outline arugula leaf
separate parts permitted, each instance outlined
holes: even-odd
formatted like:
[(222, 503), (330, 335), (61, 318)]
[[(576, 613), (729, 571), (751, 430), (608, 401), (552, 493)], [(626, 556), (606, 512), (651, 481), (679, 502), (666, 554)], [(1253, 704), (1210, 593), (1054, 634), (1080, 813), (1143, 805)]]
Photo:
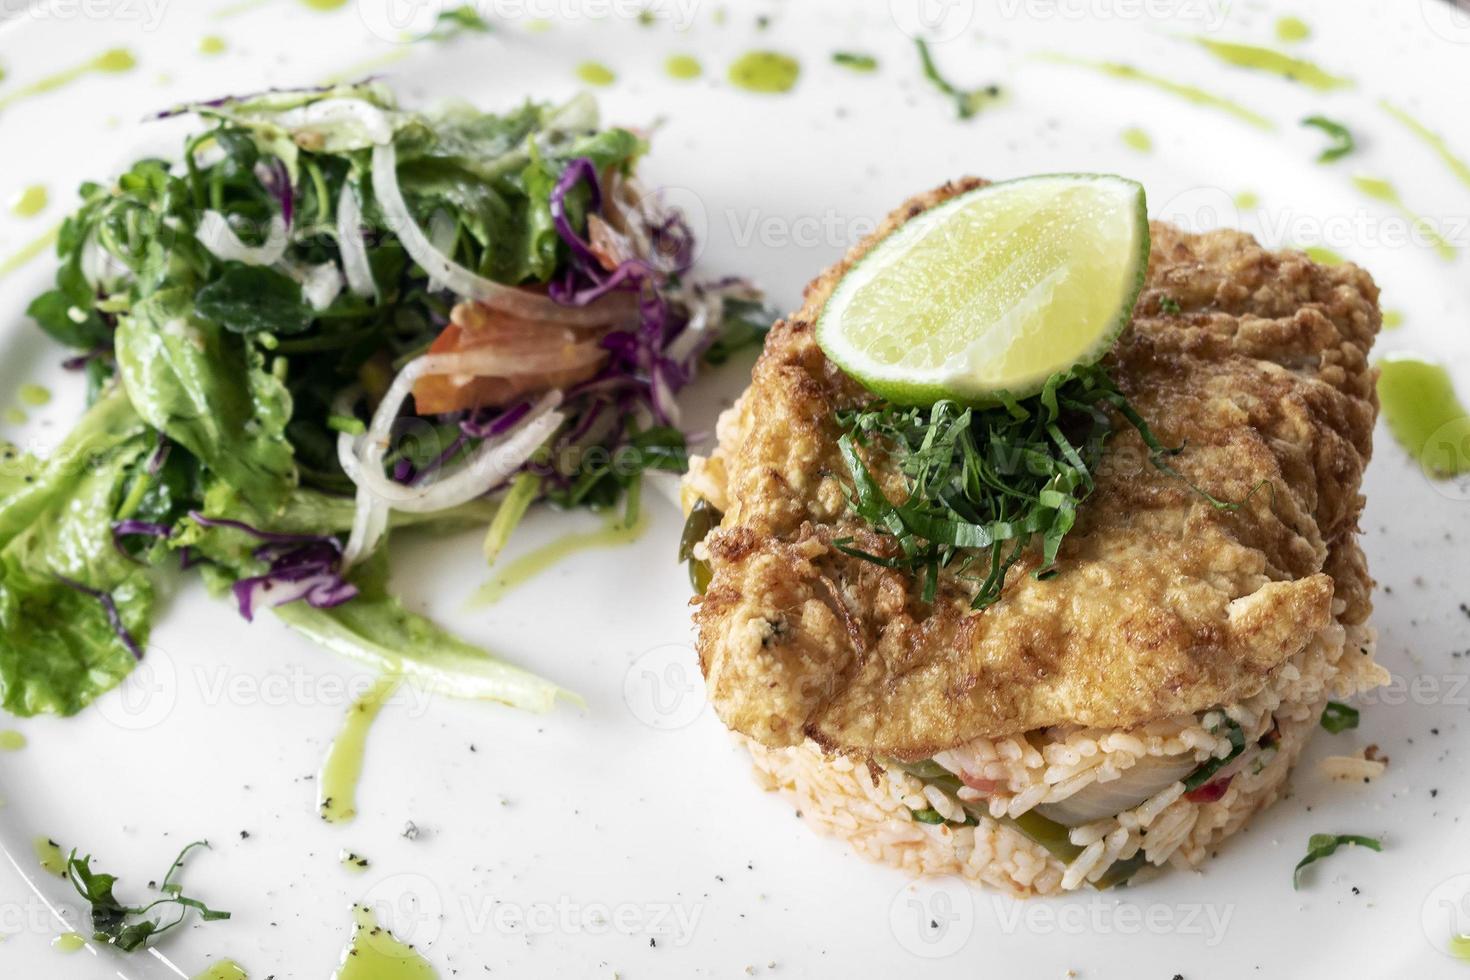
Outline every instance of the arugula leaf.
[(948, 96), (954, 101), (958, 116), (961, 120), (970, 119), (988, 105), (998, 100), (1002, 93), (1000, 88), (993, 84), (982, 88), (971, 90), (960, 89), (944, 78), (940, 73), (933, 59), (927, 42), (919, 37), (915, 42), (920, 57), (923, 74), (940, 92)]
[(1304, 869), (1313, 864), (1334, 854), (1340, 847), (1346, 845), (1364, 847), (1380, 853), (1383, 845), (1379, 839), (1358, 835), (1313, 834), (1309, 839), (1307, 855), (1295, 866), (1293, 877), (1293, 890), (1299, 889)]
[(289, 336), (309, 329), (317, 315), (303, 300), (301, 286), (286, 275), (264, 267), (229, 263), (218, 277), (201, 288), (195, 296), (195, 309), (199, 315), (237, 334), (270, 333)]
[[(164, 897), (140, 906), (125, 905), (116, 898), (114, 890), (118, 880), (116, 876), (92, 870), (91, 855), (78, 857), (74, 848), (67, 857), (66, 874), (78, 893), (91, 907), (93, 938), (128, 953), (153, 945), (159, 937), (181, 924), (190, 909), (197, 911), (203, 921), (227, 920), (232, 916), (229, 912), (212, 909), (198, 900), (183, 895), (181, 885), (174, 881), (190, 851), (197, 847), (208, 847), (208, 842), (200, 840), (186, 845), (173, 862), (158, 887)], [(147, 918), (152, 909), (174, 905), (179, 914), (170, 921)]]
[(263, 369), (263, 357), (254, 346), (193, 315), (191, 290), (174, 287), (157, 291), (135, 305), (130, 314), (120, 319), (117, 335), (117, 353), (121, 377), (133, 404), (145, 420), (184, 447), (263, 512), (274, 512), (296, 482), (291, 445), (283, 436), (292, 401), (280, 381)]
[(1321, 727), (1333, 734), (1357, 728), (1359, 722), (1360, 714), (1358, 710), (1342, 703), (1329, 701), (1324, 710), (1320, 720)]
[(1330, 163), (1349, 155), (1356, 150), (1356, 141), (1354, 135), (1345, 125), (1320, 115), (1308, 117), (1302, 120), (1302, 125), (1319, 129), (1330, 137), (1333, 142), (1316, 157), (1319, 163)]

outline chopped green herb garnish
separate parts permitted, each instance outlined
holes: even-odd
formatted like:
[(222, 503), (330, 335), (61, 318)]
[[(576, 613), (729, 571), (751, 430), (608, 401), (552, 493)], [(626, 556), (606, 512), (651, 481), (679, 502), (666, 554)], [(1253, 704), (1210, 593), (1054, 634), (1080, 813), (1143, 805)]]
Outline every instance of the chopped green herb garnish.
[(1344, 845), (1361, 846), (1380, 853), (1383, 845), (1378, 839), (1365, 836), (1351, 835), (1313, 834), (1309, 839), (1308, 853), (1295, 867), (1293, 877), (1293, 889), (1299, 888), (1303, 870), (1310, 865), (1331, 855)]
[(922, 39), (916, 39), (915, 43), (919, 53), (924, 76), (941, 92), (953, 99), (960, 119), (969, 119), (990, 103), (1000, 99), (1001, 89), (994, 84), (973, 90), (962, 89), (952, 84), (941, 75), (933, 60), (927, 42)]
[(1302, 125), (1319, 129), (1325, 133), (1332, 139), (1332, 143), (1320, 153), (1317, 159), (1319, 163), (1331, 163), (1348, 155), (1356, 150), (1356, 142), (1352, 133), (1345, 125), (1322, 116), (1311, 116), (1302, 120)]
[(942, 824), (946, 822), (945, 818), (936, 810), (932, 808), (927, 808), (922, 810), (915, 810), (911, 811), (912, 817), (915, 822), (933, 825)]
[(1182, 314), (1182, 307), (1173, 297), (1165, 295), (1160, 299), (1159, 303), (1160, 311), (1168, 315), (1175, 316)]
[(1232, 720), (1226, 719), (1226, 735), (1232, 747), (1229, 753), (1223, 758), (1212, 758), (1202, 765), (1183, 780), (1186, 793), (1190, 792), (1205, 785), (1223, 768), (1244, 752), (1246, 745), (1244, 733), (1239, 724)]
[(1322, 727), (1331, 733), (1335, 734), (1358, 727), (1360, 712), (1356, 709), (1337, 702), (1328, 702), (1320, 721)]
[[(118, 879), (113, 875), (93, 871), (90, 866), (91, 856), (78, 857), (74, 848), (67, 859), (67, 876), (78, 892), (90, 905), (94, 941), (107, 943), (125, 952), (152, 945), (158, 937), (179, 925), (191, 909), (197, 910), (204, 921), (230, 919), (230, 913), (209, 908), (203, 902), (183, 895), (182, 886), (174, 880), (190, 851), (197, 847), (208, 847), (207, 841), (196, 841), (186, 846), (170, 866), (159, 887), (163, 897), (141, 906), (125, 906), (115, 898), (113, 889)], [(177, 916), (167, 922), (146, 917), (153, 909), (171, 905), (178, 910)]]
[[(1039, 579), (1052, 576), (1061, 543), (1076, 519), (1078, 505), (1095, 489), (1094, 472), (1112, 432), (1111, 407), (1140, 433), (1156, 469), (1178, 477), (1164, 459), (1182, 450), (1163, 447), (1099, 364), (1052, 376), (1039, 394), (992, 407), (965, 407), (947, 399), (925, 409), (881, 403), (866, 409), (839, 413), (839, 448), (853, 482), (849, 504), (885, 541), (882, 555), (860, 550), (847, 537), (833, 542), (839, 551), (886, 566), (922, 574), (924, 602), (935, 600), (940, 569), (949, 569), (976, 587), (972, 608), (981, 609), (998, 599), (1006, 574), (1035, 536), (1042, 541), (1042, 563), (1034, 574)], [(906, 497), (897, 504), (884, 495), (860, 449), (871, 459), (886, 459), (905, 481)], [(1203, 494), (1219, 508), (1238, 507)]]
[(878, 66), (878, 59), (870, 54), (846, 51), (833, 52), (832, 61), (836, 64), (860, 72), (871, 72), (876, 70)]

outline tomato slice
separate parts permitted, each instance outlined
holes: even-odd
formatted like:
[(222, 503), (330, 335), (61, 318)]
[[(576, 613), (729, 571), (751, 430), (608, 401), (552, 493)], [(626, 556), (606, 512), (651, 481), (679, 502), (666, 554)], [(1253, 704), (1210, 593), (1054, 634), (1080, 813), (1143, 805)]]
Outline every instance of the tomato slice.
[(447, 374), (422, 377), (413, 388), (417, 413), (427, 415), (508, 405), (530, 394), (574, 385), (594, 377), (606, 359), (605, 355), (590, 361), (586, 356), (587, 344), (597, 340), (600, 331), (578, 331), (521, 320), (477, 304), (463, 303), (453, 309), (451, 321), (429, 347), (429, 354), (451, 354), (492, 348), (508, 356), (529, 356), (545, 364), (546, 355), (566, 351), (570, 362), (567, 368), (519, 372), (501, 376), (480, 376), (472, 374)]

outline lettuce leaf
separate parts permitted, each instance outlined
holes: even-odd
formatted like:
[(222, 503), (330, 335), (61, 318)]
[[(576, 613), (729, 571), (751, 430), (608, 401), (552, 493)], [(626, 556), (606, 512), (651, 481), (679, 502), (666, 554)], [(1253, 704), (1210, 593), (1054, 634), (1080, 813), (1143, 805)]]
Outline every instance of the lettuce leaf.
[(101, 600), (62, 579), (111, 596), (122, 624), (136, 643), (146, 644), (154, 595), (146, 569), (128, 560), (113, 547), (111, 523), (131, 470), (152, 449), (155, 434), (133, 411), (123, 393), (115, 389), (91, 408), (67, 440), (45, 462), (19, 455), (11, 462), (20, 484), (0, 478), (0, 491), (10, 490), (0, 502), (0, 705), (19, 716), (47, 712), (71, 715), (122, 680), (136, 664), (132, 653), (120, 638)]
[(134, 406), (146, 421), (197, 456), (205, 466), (263, 512), (275, 513), (297, 481), (292, 449), (284, 434), (291, 412), (291, 397), (279, 380), (264, 370), (263, 357), (254, 345), (193, 314), (193, 291), (183, 287), (172, 287), (150, 294), (118, 321), (116, 352), (121, 377)]
[(367, 663), (385, 672), (400, 673), (428, 691), (457, 698), (492, 700), (529, 711), (548, 712), (559, 696), (580, 704), (581, 698), (544, 679), (496, 658), (490, 653), (454, 635), (423, 616), (408, 611), (388, 590), (387, 548), (382, 548), (367, 562), (357, 568), (351, 579), (362, 592), (352, 601), (330, 609), (317, 609), (301, 602), (276, 607), (275, 612), (284, 623), (333, 652)]

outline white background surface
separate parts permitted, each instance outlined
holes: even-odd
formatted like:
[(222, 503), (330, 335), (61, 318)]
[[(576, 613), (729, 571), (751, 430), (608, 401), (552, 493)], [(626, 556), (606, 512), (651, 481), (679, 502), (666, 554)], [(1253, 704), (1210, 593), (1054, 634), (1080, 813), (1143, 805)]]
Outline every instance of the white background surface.
[[(1466, 824), (1470, 640), (1467, 494), (1428, 482), (1381, 429), (1363, 531), (1377, 578), (1380, 655), (1397, 686), (1368, 700), (1359, 731), (1317, 738), (1288, 798), (1263, 815), (1200, 874), (1170, 874), (1138, 889), (1023, 904), (938, 881), (917, 885), (809, 834), (785, 803), (760, 793), (701, 696), (687, 621), (685, 573), (671, 558), (680, 518), (661, 501), (643, 542), (560, 566), (488, 611), (466, 615), (457, 606), (485, 576), (474, 537), (399, 540), (396, 587), (471, 637), (585, 695), (589, 707), (537, 718), (496, 706), (397, 696), (372, 733), (355, 824), (328, 827), (316, 817), (314, 775), (364, 674), (269, 620), (251, 626), (186, 582), (165, 602), (145, 666), (126, 687), (76, 718), (9, 721), (31, 745), (0, 757), (0, 840), (16, 862), (0, 864), (0, 975), (8, 977), (187, 977), (217, 956), (237, 958), (254, 977), (329, 977), (350, 931), (350, 903), (368, 901), (447, 976), (878, 976), (1289, 977), (1438, 976), (1470, 971), (1441, 952), (1453, 931), (1470, 931), (1470, 842)], [(659, 128), (643, 172), (649, 183), (675, 186), (703, 235), (705, 271), (755, 275), (783, 309), (796, 305), (801, 286), (904, 196), (965, 172), (999, 178), (1048, 171), (1116, 171), (1145, 181), (1154, 214), (1196, 224), (1240, 224), (1275, 245), (1325, 243), (1370, 268), (1407, 325), (1383, 338), (1379, 350), (1415, 349), (1455, 362), (1460, 389), (1470, 395), (1470, 192), (1377, 107), (1383, 96), (1409, 107), (1470, 155), (1470, 21), (1436, 0), (1387, 4), (1023, 1), (953, 5), (966, 27), (934, 54), (957, 84), (1002, 83), (1011, 100), (965, 124), (920, 77), (914, 51), (885, 3), (663, 3), (652, 27), (587, 4), (526, 1), (497, 9), (566, 14), (544, 33), (506, 15), (493, 36), (416, 46), (384, 68), (410, 105), (456, 95), (488, 108), (573, 94), (575, 65), (591, 56), (615, 69), (619, 82), (600, 94), (609, 122)], [(0, 197), (43, 181), (54, 203), (31, 221), (0, 215), (0, 256), (9, 255), (61, 218), (80, 179), (104, 179), (143, 149), (175, 146), (175, 132), (136, 120), (178, 100), (317, 80), (403, 50), (377, 6), (320, 13), (280, 0), (219, 20), (221, 2), (57, 3), (0, 24), (0, 94), (117, 45), (134, 50), (140, 66), (0, 110)], [(164, 947), (168, 959), (54, 952), (51, 901), (68, 907), (65, 884), (37, 872), (29, 841), (39, 833), (92, 852), (132, 896), (194, 837), (215, 843), (188, 865), (188, 888), (235, 918), (180, 932)], [(24, 305), (50, 281), (49, 257), (0, 280), (0, 392), (8, 403), (20, 382), (44, 381), (59, 397), (23, 431), (7, 425), (0, 435), (35, 449), (56, 442), (80, 409), (80, 383), (55, 369), (62, 355), (25, 320)], [(1358, 79), (1356, 89), (1324, 95), (1214, 63), (1183, 34), (1275, 44), (1271, 26), (1280, 13), (1302, 15), (1317, 33), (1294, 52)], [(1269, 134), (1154, 91), (1034, 57), (1044, 50), (1133, 62), (1234, 97), (1278, 123)], [(1463, 249), (1454, 264), (1402, 240), (1403, 223), (1350, 187), (1355, 169), (1389, 177)], [(795, 93), (761, 97), (725, 84), (727, 63), (753, 47), (790, 52), (804, 67)], [(1290, 873), (1313, 831), (1384, 835), (1384, 853), (1341, 852), (1293, 892)], [(1313, 760), (1374, 742), (1392, 759), (1387, 775), (1372, 786), (1329, 784)], [(1315, 111), (1346, 121), (1361, 135), (1362, 154), (1330, 170), (1312, 163), (1323, 137), (1295, 123)], [(538, 513), (514, 539), (510, 556), (593, 519)], [(694, 393), (703, 421), (744, 382), (740, 364)], [(700, 57), (707, 75), (694, 83), (667, 80), (662, 59), (685, 51)], [(828, 62), (838, 48), (875, 52), (882, 70), (857, 76)], [(1154, 137), (1150, 156), (1126, 148), (1119, 134), (1138, 125)], [(351, 876), (337, 862), (343, 847), (369, 857), (371, 870)], [(229, 51), (213, 58), (197, 52), (204, 34), (224, 36)], [(920, 939), (919, 917), (947, 922), (940, 943)], [(1239, 214), (1229, 202), (1242, 190), (1260, 194), (1261, 209)], [(410, 819), (426, 832), (415, 842), (399, 836)]]

